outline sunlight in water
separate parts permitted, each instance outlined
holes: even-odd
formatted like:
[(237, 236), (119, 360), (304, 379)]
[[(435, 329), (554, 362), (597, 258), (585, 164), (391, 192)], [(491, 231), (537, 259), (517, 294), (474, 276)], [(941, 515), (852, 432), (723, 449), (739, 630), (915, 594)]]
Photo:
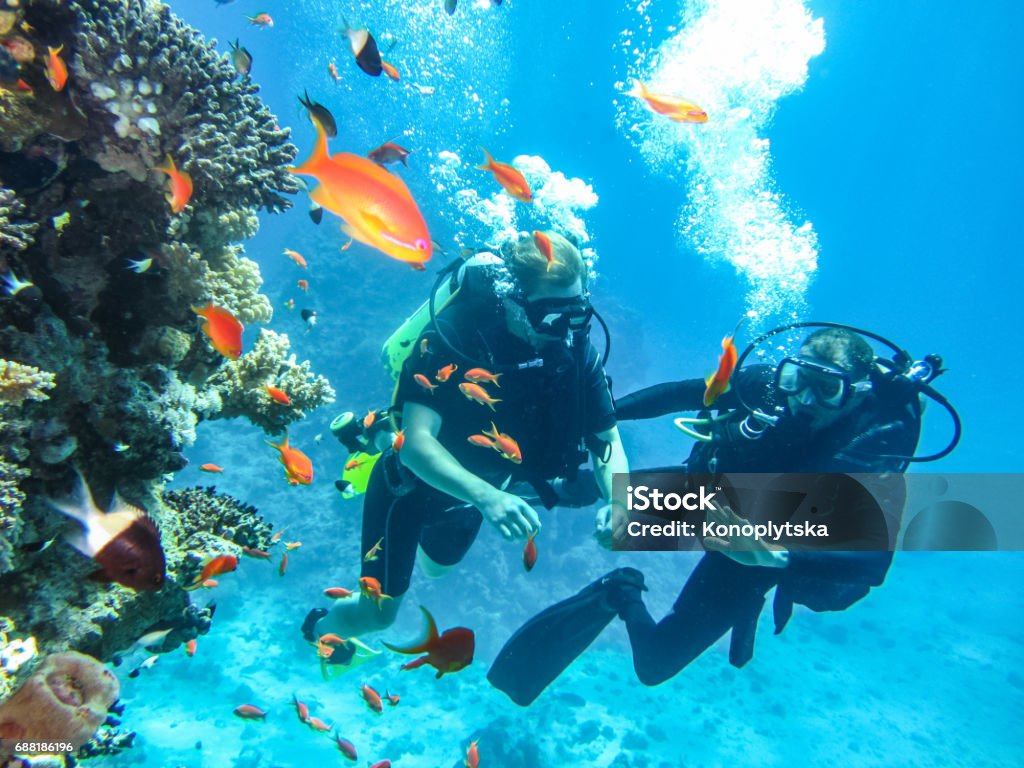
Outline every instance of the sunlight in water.
[[(710, 260), (728, 260), (748, 281), (747, 306), (764, 320), (797, 318), (804, 310), (806, 289), (817, 267), (818, 241), (812, 223), (800, 219), (773, 182), (769, 141), (762, 136), (782, 97), (801, 89), (808, 76), (808, 61), (825, 50), (823, 20), (815, 19), (800, 0), (771, 0), (755, 3), (710, 2), (687, 2), (678, 27), (669, 29), (674, 34), (646, 55), (634, 32), (623, 32), (620, 42), (630, 75), (643, 81), (653, 93), (683, 98), (700, 106), (708, 115), (707, 123), (677, 123), (648, 111), (643, 101), (624, 96), (617, 100), (618, 124), (652, 167), (684, 182), (688, 200), (680, 215), (677, 226), (684, 244)], [(649, 36), (651, 23), (644, 14), (642, 29)], [(646, 14), (646, 3), (637, 10)]]

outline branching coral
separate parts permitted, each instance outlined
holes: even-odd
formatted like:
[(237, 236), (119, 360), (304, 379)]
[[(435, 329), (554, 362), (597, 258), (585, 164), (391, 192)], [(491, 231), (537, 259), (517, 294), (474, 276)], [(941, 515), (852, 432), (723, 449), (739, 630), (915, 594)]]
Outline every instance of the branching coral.
[(16, 196), (12, 190), (0, 187), (0, 251), (7, 248), (17, 251), (26, 248), (31, 241), (39, 225), (35, 222), (21, 220), (25, 209), (23, 204)]
[(55, 387), (55, 379), (54, 375), (34, 367), (6, 360), (0, 358), (0, 406), (7, 405), (20, 406), (26, 399), (37, 400), (45, 400), (49, 398), (45, 391)]
[[(286, 425), (302, 418), (307, 411), (334, 401), (336, 394), (326, 378), (312, 373), (308, 361), (297, 363), (294, 354), (289, 355), (290, 343), (287, 335), (263, 329), (253, 349), (237, 360), (223, 365), (210, 379), (210, 386), (220, 394), (223, 408), (212, 418), (229, 418), (243, 415), (266, 432), (272, 434), (279, 433)], [(291, 400), (291, 405), (286, 406), (272, 399), (264, 389), (268, 385), (283, 390)]]

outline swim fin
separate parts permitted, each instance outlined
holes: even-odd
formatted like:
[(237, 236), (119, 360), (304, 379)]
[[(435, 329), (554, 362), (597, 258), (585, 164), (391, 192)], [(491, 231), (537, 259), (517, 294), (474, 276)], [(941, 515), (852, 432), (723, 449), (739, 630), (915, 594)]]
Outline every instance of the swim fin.
[(629, 567), (614, 570), (586, 587), (575, 595), (542, 611), (527, 622), (507, 641), (495, 660), (487, 676), (492, 685), (501, 690), (520, 706), (528, 706), (592, 643), (618, 613), (628, 591), (638, 594), (640, 590), (646, 590), (642, 573)]

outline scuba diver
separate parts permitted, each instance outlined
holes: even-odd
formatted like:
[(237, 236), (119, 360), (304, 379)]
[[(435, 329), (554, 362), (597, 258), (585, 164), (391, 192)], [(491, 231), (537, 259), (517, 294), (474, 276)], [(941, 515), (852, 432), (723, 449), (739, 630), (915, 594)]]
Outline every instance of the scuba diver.
[[(931, 354), (921, 362), (879, 335), (833, 323), (797, 323), (762, 334), (739, 356), (730, 388), (715, 401), (716, 416), (704, 409), (705, 380), (695, 379), (656, 385), (631, 394), (615, 403), (618, 420), (645, 419), (685, 410), (704, 410), (700, 417), (676, 419), (677, 427), (698, 439), (681, 470), (692, 473), (871, 473), (880, 477), (883, 505), (847, 474), (818, 475), (833, 486), (832, 502), (861, 520), (866, 495), (875, 512), (896, 510), (882, 534), (892, 543), (906, 495), (902, 474), (910, 462), (937, 460), (952, 451), (960, 437), (960, 420), (954, 408), (929, 383), (942, 372), (940, 357)], [(626, 623), (637, 677), (646, 685), (657, 685), (673, 677), (731, 629), (730, 663), (740, 668), (752, 657), (756, 625), (768, 591), (775, 586), (774, 613), (776, 635), (783, 630), (797, 602), (817, 611), (845, 610), (883, 582), (893, 557), (887, 544), (861, 551), (807, 551), (787, 548), (752, 537), (704, 538), (705, 553), (691, 573), (669, 614), (656, 623), (641, 598), (646, 588), (642, 572), (628, 567), (617, 569), (527, 622), (503, 647), (487, 677), (519, 705), (527, 706), (588, 646), (616, 615)], [(943, 451), (916, 459), (924, 396), (946, 408), (954, 423), (954, 437)], [(815, 328), (796, 353), (777, 364), (740, 367), (753, 350), (774, 336), (807, 327)], [(620, 500), (614, 508), (613, 530), (617, 549), (623, 544), (628, 515)], [(728, 505), (715, 504), (707, 517), (714, 522), (745, 523)], [(865, 336), (894, 350), (893, 360), (876, 357)], [(576, 503), (590, 501), (583, 491)], [(650, 471), (681, 471), (674, 467)]]
[[(601, 495), (610, 498), (613, 473), (628, 472), (602, 359), (588, 338), (593, 311), (587, 298), (587, 268), (577, 248), (557, 233), (550, 233), (554, 262), (540, 252), (530, 237), (520, 238), (502, 258), (484, 253), (465, 263), (457, 274), (459, 286), (439, 307), (437, 300), (443, 272), (428, 303), (432, 321), (420, 332), (407, 333), (400, 342), (384, 346), (393, 368), (402, 360), (390, 416), (400, 427), (401, 442), (385, 448), (369, 473), (362, 518), (361, 598), (339, 601), (330, 612), (315, 608), (302, 627), (307, 638), (331, 633), (351, 638), (392, 625), (417, 563), (431, 576), (438, 576), (462, 560), (486, 520), (508, 541), (535, 536), (541, 528), (537, 511), (519, 495), (509, 492), (512, 483), (529, 482), (547, 507), (558, 499), (549, 481), (574, 474), (590, 454)], [(361, 439), (351, 436), (351, 413), (335, 433), (355, 448), (381, 447), (380, 433)], [(371, 427), (380, 417), (373, 411), (362, 421)], [(611, 511), (604, 507), (599, 515), (609, 521)]]

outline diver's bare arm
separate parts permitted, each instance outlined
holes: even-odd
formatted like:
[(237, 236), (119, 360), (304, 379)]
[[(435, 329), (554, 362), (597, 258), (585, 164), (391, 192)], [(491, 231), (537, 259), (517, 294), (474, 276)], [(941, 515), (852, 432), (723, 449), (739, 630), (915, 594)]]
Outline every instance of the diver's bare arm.
[(603, 461), (601, 457), (591, 451), (596, 480), (602, 496), (606, 501), (611, 499), (613, 478), (615, 473), (629, 473), (629, 466), (617, 427), (615, 426), (610, 429), (595, 435), (599, 440), (609, 445), (607, 461)]
[[(602, 496), (605, 500), (611, 501), (614, 473), (628, 473), (629, 467), (617, 427), (613, 427), (596, 436), (609, 445), (606, 455), (608, 460), (591, 452), (596, 481)], [(621, 543), (625, 541), (628, 516), (624, 507), (620, 504), (609, 503), (598, 510), (595, 521), (595, 534), (600, 544), (610, 549), (615, 541)]]
[(487, 520), (497, 528), (505, 538), (521, 538), (540, 529), (540, 523), (535, 510), (519, 497), (502, 491), (463, 467), (437, 439), (442, 422), (442, 416), (426, 405), (410, 402), (403, 406), (403, 422), (405, 441), (401, 455), (403, 464), (425, 482), (441, 491), (478, 508)]

